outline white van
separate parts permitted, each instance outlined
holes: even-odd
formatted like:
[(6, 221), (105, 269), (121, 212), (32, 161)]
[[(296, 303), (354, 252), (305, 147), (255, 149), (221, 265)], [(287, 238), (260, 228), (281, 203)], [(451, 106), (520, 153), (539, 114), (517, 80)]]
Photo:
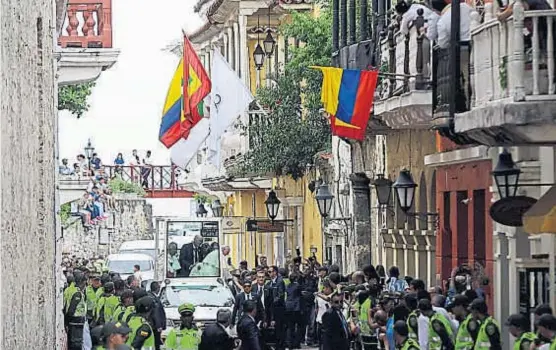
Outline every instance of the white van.
[(154, 259), (150, 256), (145, 254), (133, 254), (129, 253), (125, 254), (113, 254), (108, 256), (107, 263), (108, 270), (118, 273), (123, 280), (134, 274), (134, 266), (139, 264), (143, 282), (145, 281), (154, 279), (155, 265)]
[[(155, 261), (158, 257), (156, 250), (156, 244), (155, 240), (136, 240), (132, 241), (127, 241), (122, 243), (119, 249), (118, 254), (145, 254), (151, 256)], [(164, 243), (161, 241), (159, 252), (161, 251)]]

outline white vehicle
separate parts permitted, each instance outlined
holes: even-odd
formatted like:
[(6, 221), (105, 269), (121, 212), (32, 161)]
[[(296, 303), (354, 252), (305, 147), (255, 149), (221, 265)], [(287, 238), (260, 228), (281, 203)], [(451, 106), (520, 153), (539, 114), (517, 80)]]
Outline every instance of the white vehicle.
[(161, 289), (160, 298), (164, 306), (167, 319), (167, 328), (163, 335), (164, 336), (172, 327), (179, 328), (181, 323), (178, 308), (182, 303), (190, 303), (195, 306), (194, 321), (199, 329), (203, 329), (208, 324), (216, 322), (217, 313), (219, 309), (228, 309), (231, 313), (234, 303), (234, 298), (228, 287), (223, 284), (220, 278), (177, 278), (165, 281)]
[(150, 256), (145, 254), (113, 254), (108, 256), (107, 261), (107, 266), (109, 271), (113, 271), (118, 273), (123, 280), (134, 274), (134, 266), (139, 264), (141, 272), (142, 281), (145, 281), (154, 279), (155, 265), (154, 259)]
[[(151, 256), (155, 261), (158, 257), (156, 250), (156, 240), (135, 240), (133, 241), (127, 241), (122, 243), (119, 249), (118, 254), (145, 254)], [(159, 253), (161, 252), (164, 242), (165, 241), (161, 241), (159, 247)]]

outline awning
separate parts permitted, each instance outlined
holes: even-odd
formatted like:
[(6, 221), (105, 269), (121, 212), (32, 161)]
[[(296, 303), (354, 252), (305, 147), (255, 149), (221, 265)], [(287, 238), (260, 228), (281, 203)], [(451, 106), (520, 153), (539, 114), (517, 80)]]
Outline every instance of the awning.
[(523, 220), (525, 232), (532, 234), (552, 233), (556, 235), (556, 186), (552, 186), (550, 190), (543, 195), (524, 215)]

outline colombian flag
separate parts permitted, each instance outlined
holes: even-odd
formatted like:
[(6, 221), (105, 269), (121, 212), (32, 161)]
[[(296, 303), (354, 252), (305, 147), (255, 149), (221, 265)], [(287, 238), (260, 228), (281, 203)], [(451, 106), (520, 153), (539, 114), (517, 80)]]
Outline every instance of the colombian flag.
[(353, 139), (360, 140), (364, 139), (367, 124), (369, 119), (374, 97), (378, 75), (378, 71), (345, 70), (345, 69), (330, 67), (310, 67), (322, 70), (323, 78), (321, 97), (325, 111), (331, 115), (331, 127), (333, 135)]
[(181, 59), (171, 81), (167, 94), (166, 100), (164, 104), (161, 123), (159, 133), (159, 140), (168, 148), (172, 147), (182, 136), (182, 133), (180, 125), (180, 121), (183, 111), (182, 105), (183, 97), (182, 92), (183, 70), (183, 59)]
[(203, 117), (203, 100), (211, 92), (211, 82), (200, 60), (187, 37), (188, 36), (184, 36), (183, 63), (183, 81), (188, 83), (183, 85), (183, 114), (181, 115), (180, 122), (182, 133), (182, 137), (187, 138), (191, 130)]

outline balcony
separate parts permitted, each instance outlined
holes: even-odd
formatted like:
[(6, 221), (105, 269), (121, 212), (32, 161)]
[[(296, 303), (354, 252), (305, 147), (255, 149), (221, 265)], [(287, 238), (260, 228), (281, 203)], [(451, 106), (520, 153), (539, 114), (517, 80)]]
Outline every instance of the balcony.
[(112, 39), (112, 0), (69, 0), (67, 6), (65, 17), (58, 40), (59, 50), (58, 57), (59, 77), (57, 82), (61, 85), (66, 85), (84, 83), (96, 80), (104, 70), (111, 68), (115, 63), (119, 54), (119, 50), (113, 48)]
[(381, 41), (381, 70), (384, 76), (380, 81), (375, 98), (374, 110), (375, 118), (381, 120), (384, 125), (392, 129), (430, 129), (432, 106), (432, 93), (430, 81), (430, 76), (432, 60), (430, 53), (430, 44), (422, 29), (426, 25), (420, 9), (419, 15), (409, 30), (408, 36), (397, 30), (397, 25), (390, 25), (387, 37)]
[(496, 20), (490, 20), (476, 27), (472, 32), (472, 49), (470, 59), (470, 79), (472, 92), (469, 111), (457, 111), (454, 120), (455, 132), (470, 138), (478, 143), (489, 145), (556, 145), (556, 98), (554, 44), (554, 26), (555, 10), (523, 11), (522, 1), (516, 1), (513, 17), (502, 23)]

